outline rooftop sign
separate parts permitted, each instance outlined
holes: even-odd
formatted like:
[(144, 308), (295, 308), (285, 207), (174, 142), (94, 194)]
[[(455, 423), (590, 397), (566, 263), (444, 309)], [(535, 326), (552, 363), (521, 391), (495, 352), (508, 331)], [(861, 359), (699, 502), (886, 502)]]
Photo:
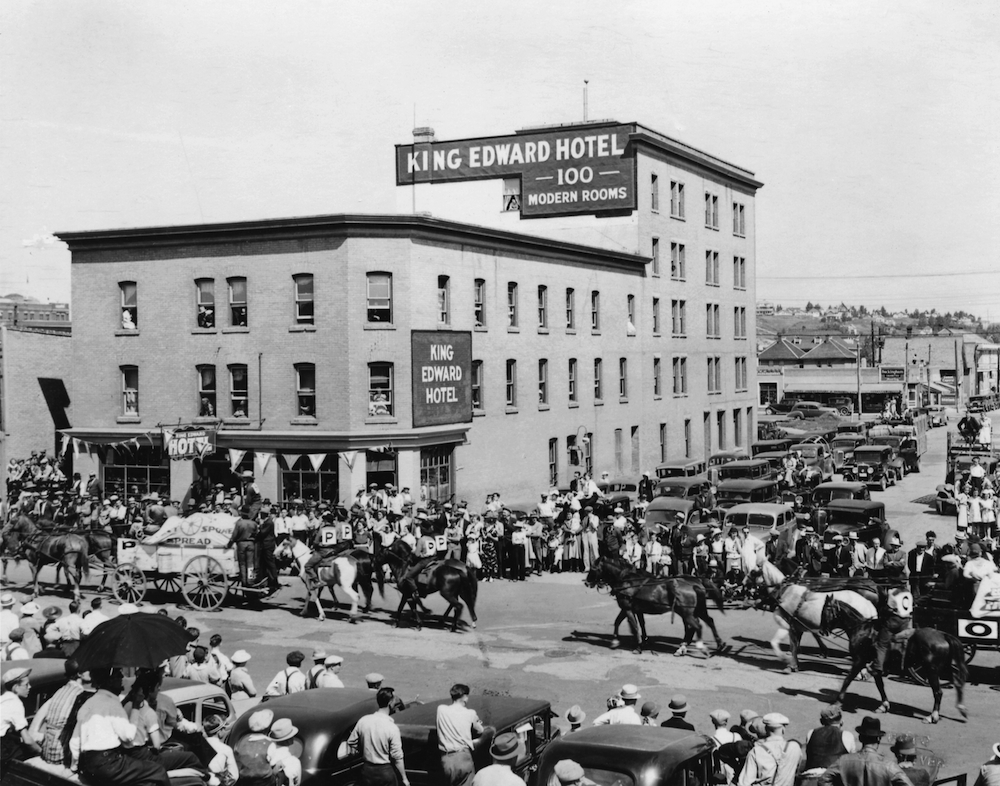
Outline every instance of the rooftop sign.
[(626, 125), (584, 126), (578, 129), (558, 128), (547, 131), (463, 140), (396, 145), (397, 186), (419, 183), (442, 183), (484, 179), (521, 178), (520, 212), (525, 218), (583, 214), (636, 209), (635, 159), (628, 146), (631, 127)]

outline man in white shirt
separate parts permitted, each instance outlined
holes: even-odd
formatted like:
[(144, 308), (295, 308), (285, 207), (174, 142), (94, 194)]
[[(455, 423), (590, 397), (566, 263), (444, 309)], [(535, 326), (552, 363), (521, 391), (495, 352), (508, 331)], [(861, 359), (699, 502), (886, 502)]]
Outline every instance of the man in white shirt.
[(984, 555), (981, 545), (978, 543), (973, 543), (969, 548), (969, 559), (963, 568), (963, 576), (974, 581), (980, 581), (987, 576), (997, 572), (997, 567), (988, 554)]
[(82, 633), (83, 619), (79, 613), (80, 605), (78, 601), (72, 601), (69, 605), (69, 613), (59, 618), (55, 624), (63, 651), (66, 653), (67, 657), (71, 657), (80, 644)]
[(443, 773), (449, 786), (468, 786), (476, 772), (472, 756), (473, 744), (473, 737), (483, 735), (484, 728), (476, 712), (467, 706), (470, 688), (463, 684), (455, 684), (450, 688), (451, 705), (440, 705), (437, 709), (436, 722)]
[(316, 688), (344, 688), (344, 684), (339, 677), (339, 673), (343, 663), (343, 657), (336, 655), (330, 655), (325, 658), (324, 663), (325, 669), (316, 676)]
[(524, 754), (524, 748), (516, 733), (509, 732), (497, 736), (489, 750), (494, 763), (484, 768), (477, 773), (472, 782), (472, 786), (524, 786), (525, 781), (513, 772), (512, 767)]
[(348, 739), (338, 750), (338, 757), (342, 759), (359, 752), (365, 759), (359, 774), (359, 784), (394, 784), (397, 773), (404, 786), (410, 786), (406, 773), (400, 731), (390, 716), (390, 706), (395, 698), (393, 688), (386, 687), (378, 690), (376, 697), (378, 709), (374, 713), (361, 717)]
[(100, 611), (103, 603), (101, 598), (94, 598), (91, 602), (91, 611), (83, 619), (81, 626), (81, 635), (84, 639), (89, 636), (97, 626), (110, 619)]
[[(32, 669), (14, 668), (3, 674), (0, 690), (0, 737), (5, 738), (3, 744), (4, 757), (23, 761), (39, 753), (41, 749), (30, 735), (23, 702), (30, 693), (29, 675)], [(6, 739), (9, 735), (14, 739)]]
[(641, 697), (636, 686), (632, 684), (624, 684), (619, 694), (622, 704), (607, 711), (594, 719), (593, 725), (642, 725), (642, 719), (635, 709), (636, 703)]
[(272, 680), (265, 691), (265, 696), (272, 697), (280, 696), (306, 690), (306, 676), (298, 669), (305, 657), (302, 652), (296, 650), (289, 653), (286, 657), (287, 668), (278, 673)]

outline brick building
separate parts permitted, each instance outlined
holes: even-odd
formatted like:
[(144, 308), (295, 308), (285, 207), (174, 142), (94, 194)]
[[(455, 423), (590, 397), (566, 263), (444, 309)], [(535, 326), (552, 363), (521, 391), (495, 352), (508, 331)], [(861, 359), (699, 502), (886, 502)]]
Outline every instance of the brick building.
[[(687, 148), (678, 152), (638, 127), (631, 135), (639, 204), (626, 215), (556, 217), (493, 228), (423, 215), (339, 215), (226, 224), (60, 234), (72, 251), (75, 363), (73, 436), (97, 444), (135, 443), (97, 450), (91, 459), (108, 484), (156, 488), (180, 500), (198, 477), (235, 486), (230, 466), (256, 470), (264, 496), (349, 500), (369, 482), (392, 482), (432, 498), (462, 497), (475, 502), (494, 489), (511, 502), (533, 503), (548, 484), (566, 486), (577, 468), (633, 477), (661, 461), (749, 444), (754, 434), (755, 376), (753, 195), (759, 185), (749, 173)], [(460, 386), (473, 401), (467, 416), (422, 426), (412, 331), (471, 337), (471, 355)], [(216, 451), (202, 460), (169, 462), (159, 432), (179, 423), (217, 427)], [(600, 244), (595, 227), (617, 240)]]

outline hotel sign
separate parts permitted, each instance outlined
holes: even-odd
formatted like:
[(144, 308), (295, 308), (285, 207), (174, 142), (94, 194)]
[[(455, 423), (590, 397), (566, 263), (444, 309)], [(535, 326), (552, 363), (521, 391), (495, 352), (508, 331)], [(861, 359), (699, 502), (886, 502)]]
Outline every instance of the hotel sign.
[(412, 400), (413, 427), (431, 426), (472, 422), (472, 332), (448, 331), (411, 331)]
[(181, 427), (162, 428), (163, 442), (170, 460), (192, 460), (196, 458), (202, 459), (215, 451), (217, 430), (213, 427), (205, 428), (194, 426), (179, 426)]
[(396, 145), (397, 186), (421, 183), (442, 183), (484, 179), (521, 178), (521, 216), (527, 218), (587, 214), (610, 211), (631, 211), (637, 208), (635, 158), (628, 145), (631, 128), (625, 125), (585, 126), (577, 130), (564, 128), (548, 131), (462, 140)]

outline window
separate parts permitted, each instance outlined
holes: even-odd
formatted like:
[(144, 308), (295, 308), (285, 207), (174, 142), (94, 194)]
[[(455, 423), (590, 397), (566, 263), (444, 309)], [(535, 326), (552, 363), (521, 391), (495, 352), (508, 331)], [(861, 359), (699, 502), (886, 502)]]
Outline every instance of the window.
[(121, 311), (121, 326), (123, 330), (138, 330), (137, 302), (137, 286), (135, 282), (119, 282), (120, 291)]
[(705, 196), (705, 227), (718, 230), (719, 226), (718, 221), (718, 197), (706, 191)]
[(741, 257), (734, 257), (734, 270), (733, 274), (734, 284), (734, 288), (739, 289), (746, 289), (746, 265), (745, 258)]
[(232, 418), (248, 418), (248, 366), (241, 364), (234, 364), (229, 366), (231, 407), (230, 411)]
[(578, 371), (577, 359), (571, 357), (568, 362), (568, 399), (572, 404), (578, 401), (577, 377)]
[(667, 459), (667, 423), (659, 423), (659, 458), (660, 462), (665, 462)]
[(706, 251), (705, 263), (706, 267), (706, 284), (712, 286), (719, 286), (720, 281), (719, 270), (719, 253), (716, 251)]
[(197, 324), (198, 328), (215, 328), (215, 284), (214, 279), (199, 279), (195, 281), (196, 289)]
[(653, 362), (653, 376), (654, 396), (658, 397), (662, 395), (661, 386), (661, 361), (659, 357), (654, 357)]
[(671, 181), (671, 217), (683, 219), (685, 214), (684, 184), (676, 181)]
[(228, 279), (228, 284), (230, 308), (230, 326), (235, 327), (248, 327), (247, 292), (247, 281), (245, 277), (234, 277)]
[(480, 359), (472, 362), (472, 377), (471, 381), (472, 399), (472, 405), (474, 410), (484, 410), (483, 385), (483, 363)]
[(485, 293), (486, 283), (484, 279), (476, 279), (474, 283), (474, 313), (475, 327), (482, 328), (486, 326), (485, 313)]
[(624, 473), (623, 464), (623, 429), (614, 429), (614, 449), (616, 474), (620, 475)]
[(635, 335), (636, 331), (635, 299), (634, 295), (629, 294), (627, 297), (627, 317), (628, 315), (627, 331), (629, 335)]
[(339, 458), (337, 453), (328, 453), (318, 471), (314, 470), (310, 458), (304, 455), (295, 460), (288, 459), (289, 465), (287, 469), (278, 464), (282, 505), (288, 505), (295, 499), (335, 504), (339, 498)]
[(548, 363), (546, 359), (540, 359), (538, 362), (538, 403), (541, 405), (548, 405), (548, 396), (547, 373)]
[(733, 416), (734, 443), (737, 448), (741, 447), (743, 443), (742, 426), (742, 411), (739, 409), (733, 409)]
[(566, 439), (568, 462), (569, 466), (578, 466), (581, 464), (582, 452), (582, 447), (576, 445), (576, 434), (567, 435)]
[(686, 254), (684, 244), (673, 242), (671, 244), (671, 278), (675, 280), (686, 280)]
[(558, 487), (558, 438), (550, 438), (548, 444), (549, 488), (554, 488)]
[(652, 310), (653, 332), (654, 335), (659, 335), (661, 331), (660, 312), (660, 298), (654, 297), (652, 301)]
[(516, 360), (509, 358), (506, 362), (506, 405), (509, 407), (516, 407), (517, 403), (517, 375)]
[(745, 236), (745, 208), (743, 204), (733, 202), (733, 234), (741, 237)]
[(448, 276), (438, 276), (437, 283), (438, 313), (438, 320), (439, 324), (447, 325), (450, 324), (450, 280)]
[(721, 338), (720, 321), (720, 306), (717, 304), (708, 304), (706, 307), (706, 335), (710, 338)]
[(686, 301), (682, 300), (672, 300), (671, 306), (672, 312), (672, 335), (678, 337), (684, 337), (686, 334)]
[(316, 394), (315, 389), (316, 383), (314, 363), (303, 363), (295, 365), (296, 377), (296, 413), (298, 417), (316, 417)]
[(688, 387), (687, 382), (687, 358), (683, 357), (674, 357), (672, 360), (673, 382), (673, 394), (676, 396), (686, 395)]
[(129, 365), (120, 367), (122, 383), (122, 414), (127, 417), (137, 417), (139, 413), (138, 390), (138, 367)]
[(658, 175), (652, 174), (650, 183), (651, 191), (651, 211), (659, 211)]
[(295, 312), (296, 324), (314, 324), (314, 289), (313, 274), (300, 274), (293, 277), (295, 288)]
[(691, 453), (691, 419), (684, 419), (684, 435), (685, 457), (690, 459)]
[(123, 499), (134, 493), (143, 495), (156, 490), (161, 496), (170, 489), (170, 461), (163, 448), (141, 445), (130, 450), (110, 449), (104, 452), (105, 460), (102, 479), (105, 495), (117, 494)]
[(600, 330), (600, 295), (599, 291), (595, 290), (591, 294), (591, 322), (592, 330), (596, 331)]
[(593, 470), (593, 448), (594, 438), (592, 433), (588, 432), (583, 439), (582, 452), (585, 470), (588, 474), (592, 474)]
[(746, 391), (748, 387), (748, 379), (747, 372), (748, 366), (746, 357), (737, 357), (735, 360), (735, 389), (738, 391)]
[(707, 389), (709, 393), (721, 393), (721, 359), (718, 357), (709, 357), (707, 360)]
[(453, 451), (452, 446), (442, 447), (423, 448), (420, 452), (420, 480), (421, 488), (426, 490), (426, 499), (442, 502), (449, 500), (453, 495), (452, 472), (452, 459)]
[(718, 448), (720, 451), (726, 449), (727, 442), (726, 429), (726, 414), (723, 410), (716, 413), (718, 440)]
[(619, 395), (621, 399), (626, 399), (628, 396), (627, 369), (627, 358), (622, 357), (619, 361)]
[(508, 322), (508, 327), (515, 328), (518, 326), (518, 290), (516, 282), (509, 282), (507, 286)]
[(746, 339), (746, 307), (734, 307), (734, 337), (737, 339)]
[(597, 402), (603, 400), (603, 384), (602, 373), (603, 371), (601, 358), (594, 358), (594, 397)]
[(392, 274), (382, 272), (369, 272), (367, 276), (367, 322), (388, 324), (393, 322), (392, 305)]
[(369, 380), (369, 393), (368, 416), (373, 417), (394, 416), (393, 375), (394, 369), (392, 363), (376, 362), (368, 364)]
[(547, 287), (543, 285), (538, 287), (537, 291), (538, 303), (538, 327), (545, 330), (548, 326), (547, 311)]
[(652, 240), (651, 256), (652, 260), (652, 275), (656, 277), (660, 276), (661, 271), (660, 266), (660, 249), (659, 238), (654, 237)]
[(198, 417), (215, 417), (217, 410), (217, 383), (215, 365), (202, 365), (197, 367), (198, 387)]

